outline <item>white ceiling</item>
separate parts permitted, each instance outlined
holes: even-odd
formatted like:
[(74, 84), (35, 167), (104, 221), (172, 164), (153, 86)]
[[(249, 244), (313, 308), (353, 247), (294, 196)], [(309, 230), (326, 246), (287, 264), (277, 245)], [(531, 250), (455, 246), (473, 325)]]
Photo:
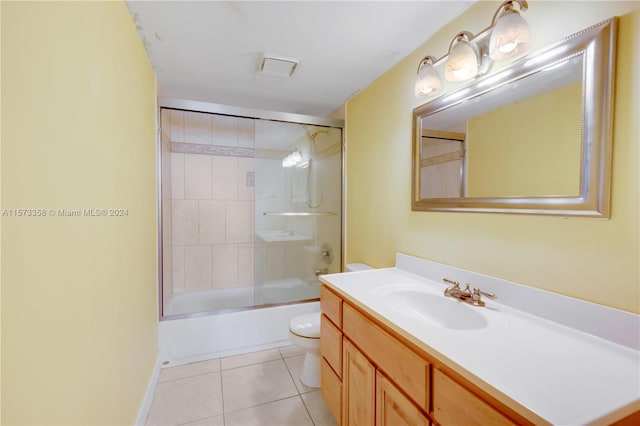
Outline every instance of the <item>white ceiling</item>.
[[(149, 1), (127, 0), (128, 7), (157, 74), (160, 96), (195, 100), (244, 107), (320, 116), (327, 116), (342, 105), (348, 98), (381, 75), (472, 4), (474, 0), (419, 1)], [(257, 71), (264, 54), (299, 59), (299, 64), (291, 78), (260, 75)]]

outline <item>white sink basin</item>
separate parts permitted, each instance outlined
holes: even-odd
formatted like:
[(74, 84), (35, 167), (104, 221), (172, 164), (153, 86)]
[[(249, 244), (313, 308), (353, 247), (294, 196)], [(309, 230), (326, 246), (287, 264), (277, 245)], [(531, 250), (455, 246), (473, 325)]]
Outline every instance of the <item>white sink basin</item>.
[(440, 327), (456, 330), (468, 330), (481, 329), (489, 326), (489, 321), (478, 310), (487, 308), (471, 306), (426, 289), (421, 289), (416, 286), (392, 285), (379, 288), (374, 291), (375, 296), (379, 297), (381, 301), (400, 314), (429, 326)]

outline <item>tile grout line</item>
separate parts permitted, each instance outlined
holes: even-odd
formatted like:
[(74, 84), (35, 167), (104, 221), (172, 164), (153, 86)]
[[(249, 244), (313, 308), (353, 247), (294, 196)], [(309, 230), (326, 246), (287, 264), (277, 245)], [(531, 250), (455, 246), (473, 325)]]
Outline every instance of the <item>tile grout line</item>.
[(293, 374), (289, 366), (286, 362), (283, 356), (283, 361), (288, 372), (293, 382), (297, 392), (298, 392), (298, 397), (302, 403), (302, 404), (306, 411), (308, 416), (311, 421), (312, 425), (316, 426), (315, 425), (315, 422), (302, 396), (302, 393), (296, 384), (296, 380), (293, 376)]

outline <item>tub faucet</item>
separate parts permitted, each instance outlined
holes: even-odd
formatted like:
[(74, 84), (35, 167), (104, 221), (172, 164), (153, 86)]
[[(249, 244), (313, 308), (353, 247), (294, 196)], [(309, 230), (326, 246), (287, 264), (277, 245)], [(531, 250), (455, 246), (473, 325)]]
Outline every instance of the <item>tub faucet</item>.
[(314, 272), (316, 276), (325, 275), (323, 274), (328, 274), (328, 268), (324, 268), (316, 270)]
[(465, 290), (460, 288), (460, 283), (443, 277), (443, 281), (452, 285), (444, 290), (444, 295), (447, 297), (451, 297), (474, 306), (485, 306), (485, 302), (481, 298), (483, 295), (491, 299), (495, 299), (497, 295), (484, 292), (478, 288), (470, 289), (470, 284), (466, 284)]

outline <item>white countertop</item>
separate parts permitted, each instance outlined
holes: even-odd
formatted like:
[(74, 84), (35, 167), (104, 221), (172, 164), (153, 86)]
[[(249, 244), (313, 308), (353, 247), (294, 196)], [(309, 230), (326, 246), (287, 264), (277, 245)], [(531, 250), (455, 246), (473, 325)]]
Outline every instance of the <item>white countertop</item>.
[[(486, 307), (469, 307), (484, 316), (488, 322), (488, 327), (472, 330), (461, 330), (426, 324), (395, 308), (379, 295), (380, 289), (389, 285), (423, 286), (424, 290), (443, 297), (444, 284), (397, 268), (375, 270), (322, 276), (321, 280), (369, 312), (382, 319), (426, 350), (441, 362), (459, 372), (472, 382), (518, 411), (511, 401), (504, 401), (504, 395), (551, 424), (573, 425), (596, 423), (609, 423), (624, 417), (638, 409), (640, 402), (640, 351), (499, 303), (500, 295), (496, 301), (485, 299)], [(554, 308), (562, 308), (561, 300)]]

